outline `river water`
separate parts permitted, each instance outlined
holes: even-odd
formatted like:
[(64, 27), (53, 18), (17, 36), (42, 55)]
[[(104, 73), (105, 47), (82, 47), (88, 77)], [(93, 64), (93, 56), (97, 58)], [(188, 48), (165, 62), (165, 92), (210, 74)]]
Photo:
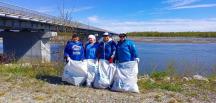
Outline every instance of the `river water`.
[[(204, 75), (214, 73), (216, 73), (216, 43), (164, 43), (156, 43), (140, 42), (136, 42), (136, 45), (138, 52), (140, 60), (139, 67), (139, 74), (146, 74), (156, 70), (157, 71), (161, 71), (165, 70), (169, 67), (171, 67), (175, 68), (178, 73), (203, 74), (201, 75)], [(52, 54), (51, 59), (53, 61), (59, 61), (59, 60), (63, 61), (63, 57), (59, 57), (58, 53), (62, 52), (64, 47), (62, 45), (58, 44), (54, 43), (56, 44), (52, 44), (51, 49)], [(1, 42), (0, 45), (0, 53), (3, 53), (3, 47)]]
[(196, 43), (154, 43), (136, 42), (136, 45), (138, 50), (139, 56), (141, 60), (139, 64), (139, 73), (142, 74), (151, 73), (152, 71), (159, 70), (165, 70), (169, 67), (171, 67), (175, 68), (178, 73), (200, 74), (204, 75), (212, 73), (216, 73), (216, 43), (194, 44)]

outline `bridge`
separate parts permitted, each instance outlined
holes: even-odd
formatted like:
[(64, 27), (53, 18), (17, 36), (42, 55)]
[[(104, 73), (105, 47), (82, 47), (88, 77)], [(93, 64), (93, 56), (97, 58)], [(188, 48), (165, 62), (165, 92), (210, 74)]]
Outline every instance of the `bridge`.
[(69, 32), (73, 33), (92, 34), (98, 34), (100, 35), (105, 32), (110, 32), (111, 34), (115, 34), (115, 33), (99, 28), (91, 26), (81, 23), (74, 21), (68, 20), (50, 15), (31, 10), (16, 6), (0, 2), (0, 35), (3, 39), (3, 53), (12, 55), (13, 54), (17, 60), (26, 60), (34, 58), (39, 60), (46, 61), (50, 61), (50, 42), (49, 44), (50, 39), (57, 35), (57, 32)]

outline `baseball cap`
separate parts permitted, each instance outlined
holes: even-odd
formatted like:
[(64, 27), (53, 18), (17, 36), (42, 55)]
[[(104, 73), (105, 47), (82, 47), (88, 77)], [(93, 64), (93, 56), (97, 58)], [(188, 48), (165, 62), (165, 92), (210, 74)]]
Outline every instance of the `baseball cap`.
[(109, 34), (110, 33), (106, 32), (102, 35), (105, 36), (109, 36)]
[(120, 36), (118, 37), (122, 36), (126, 37), (127, 36), (126, 33), (122, 33), (118, 35)]

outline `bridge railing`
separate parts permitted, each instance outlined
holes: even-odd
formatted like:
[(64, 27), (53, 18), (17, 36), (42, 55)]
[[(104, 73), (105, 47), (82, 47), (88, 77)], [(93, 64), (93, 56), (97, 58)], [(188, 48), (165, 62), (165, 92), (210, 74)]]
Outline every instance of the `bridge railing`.
[(61, 24), (63, 25), (68, 23), (70, 21), (61, 20), (63, 19), (53, 16), (49, 15), (35, 11), (28, 9), (27, 9), (20, 7), (5, 3), (1, 2), (0, 3), (0, 13), (5, 13), (6, 15), (17, 16), (21, 18), (28, 18), (34, 20), (40, 21), (44, 21), (56, 24)]
[(16, 6), (9, 4), (1, 2), (0, 3), (0, 14), (5, 14), (10, 16), (14, 16), (22, 19), (29, 19), (35, 21), (44, 22), (52, 24), (67, 26), (79, 28), (92, 30), (105, 31), (105, 30), (91, 26), (77, 22), (68, 20), (65, 20), (61, 18), (50, 15), (43, 13), (38, 12), (33, 10), (28, 9), (17, 6)]

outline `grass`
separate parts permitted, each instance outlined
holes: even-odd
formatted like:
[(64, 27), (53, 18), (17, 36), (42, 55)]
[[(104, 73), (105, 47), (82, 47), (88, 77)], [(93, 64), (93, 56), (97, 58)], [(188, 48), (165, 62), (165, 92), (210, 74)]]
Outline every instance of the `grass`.
[(201, 89), (199, 90), (209, 90), (216, 93), (216, 89), (215, 85), (216, 87), (216, 82), (212, 81), (208, 82), (195, 80), (190, 80), (192, 81), (188, 81), (187, 84), (189, 84), (194, 87), (199, 88)]
[(13, 77), (15, 76), (20, 77), (24, 77), (35, 78), (39, 76), (43, 76), (47, 75), (52, 76), (61, 75), (62, 69), (63, 67), (59, 65), (60, 66), (57, 66), (49, 64), (31, 65), (33, 66), (23, 66), (19, 64), (12, 64), (7, 66), (2, 64), (1, 66), (0, 64), (0, 74), (3, 75), (13, 75)]
[(156, 89), (161, 89), (171, 91), (177, 92), (181, 92), (182, 90), (182, 85), (177, 83), (163, 82), (153, 82), (148, 80), (146, 81), (140, 80), (142, 81), (138, 81), (139, 89), (142, 91)]
[[(173, 66), (168, 66), (168, 69), (165, 71), (154, 71), (150, 74), (150, 78), (148, 79), (139, 79), (138, 84), (140, 91), (143, 92), (150, 90), (159, 89), (170, 91), (179, 92), (184, 94), (188, 96), (195, 97), (199, 97), (201, 94), (203, 97), (202, 96), (203, 100), (205, 95), (207, 99), (207, 96), (208, 98), (210, 92), (212, 93), (216, 93), (216, 75), (211, 75), (207, 77), (209, 81), (210, 82), (197, 80), (193, 79), (188, 81), (183, 81), (182, 76), (175, 73), (175, 68), (171, 67)], [(169, 81), (165, 79), (168, 77), (170, 77)]]
[[(145, 92), (147, 90), (161, 89), (164, 90), (177, 92), (181, 92), (185, 90), (184, 85), (186, 84), (192, 87), (198, 88), (200, 91), (207, 90), (211, 91), (216, 93), (216, 80), (216, 76), (212, 75), (208, 77), (210, 82), (200, 81), (196, 80), (186, 81), (188, 82), (182, 81), (182, 78), (177, 75), (173, 75), (176, 69), (171, 66), (168, 66), (168, 69), (165, 71), (155, 71), (150, 74), (150, 78), (148, 79), (139, 79), (138, 84), (139, 88), (141, 92)], [(7, 81), (16, 81), (18, 77), (19, 78), (29, 78), (31, 79), (26, 79), (24, 80), (29, 80), (23, 84), (19, 84), (23, 87), (28, 87), (26, 88), (33, 86), (32, 84), (36, 84), (34, 86), (35, 88), (39, 88), (43, 87), (44, 80), (38, 79), (39, 78), (45, 76), (51, 76), (56, 77), (57, 76), (61, 76), (63, 69), (63, 65), (39, 64), (41, 65), (23, 66), (18, 64), (14, 64), (7, 66), (2, 64), (1, 66), (0, 64), (0, 83), (2, 80)], [(191, 93), (187, 94), (192, 96), (196, 94), (196, 92), (189, 92)], [(167, 77), (171, 77), (170, 78), (169, 80), (164, 79)], [(57, 81), (54, 77), (54, 81)], [(1, 92), (0, 95), (4, 95)]]
[(138, 81), (138, 85), (140, 90), (142, 91), (156, 89), (161, 89), (171, 91), (177, 92), (181, 92), (182, 90), (182, 84), (177, 81), (167, 80), (164, 79), (167, 77), (169, 77), (168, 72), (164, 71), (155, 71), (151, 73), (150, 76), (150, 78), (153, 80), (147, 79), (142, 79)]
[[(23, 88), (33, 90), (31, 91), (37, 92), (41, 92), (49, 94), (53, 94), (48, 90), (49, 88), (50, 87), (45, 87), (46, 83), (51, 83), (50, 80), (53, 80), (54, 85), (55, 83), (58, 84), (58, 82), (57, 82), (61, 75), (62, 75), (63, 67), (61, 64), (56, 65), (52, 64), (41, 64), (28, 66), (24, 66), (20, 64), (16, 64), (16, 63), (14, 64), (7, 65), (1, 64), (0, 67), (0, 82), (4, 83), (5, 82), (9, 82), (13, 84), (13, 85), (17, 85)], [(7, 92), (5, 91), (0, 91), (0, 96)], [(43, 99), (39, 97), (34, 98), (39, 100), (41, 99)], [(47, 76), (49, 77), (51, 78), (47, 78)], [(58, 79), (55, 78), (59, 77), (58, 78)], [(61, 83), (63, 83), (62, 81)]]
[(161, 80), (168, 76), (167, 72), (161, 71), (163, 72), (159, 72), (155, 71), (151, 73), (150, 76), (152, 78), (156, 80)]
[[(13, 64), (8, 66), (2, 65), (0, 65), (0, 75), (7, 75), (7, 78), (4, 80), (8, 81), (12, 80), (18, 77), (36, 78), (39, 78), (45, 76), (60, 76), (63, 70), (63, 66), (57, 66), (45, 64), (42, 64), (34, 66), (24, 66), (17, 64)], [(140, 89), (154, 89), (158, 88), (167, 90), (172, 91), (181, 91), (181, 86), (177, 84), (174, 83), (174, 84), (170, 82), (166, 82), (162, 81), (163, 78), (169, 75), (168, 74), (167, 72), (153, 72), (150, 77), (158, 81), (154, 82), (154, 83), (148, 80), (146, 81), (142, 81), (142, 80), (138, 82)], [(35, 84), (36, 83), (33, 83), (29, 84), (20, 84), (23, 85), (25, 87), (29, 87), (33, 84)], [(38, 82), (37, 84), (38, 84), (40, 88), (42, 84)]]

